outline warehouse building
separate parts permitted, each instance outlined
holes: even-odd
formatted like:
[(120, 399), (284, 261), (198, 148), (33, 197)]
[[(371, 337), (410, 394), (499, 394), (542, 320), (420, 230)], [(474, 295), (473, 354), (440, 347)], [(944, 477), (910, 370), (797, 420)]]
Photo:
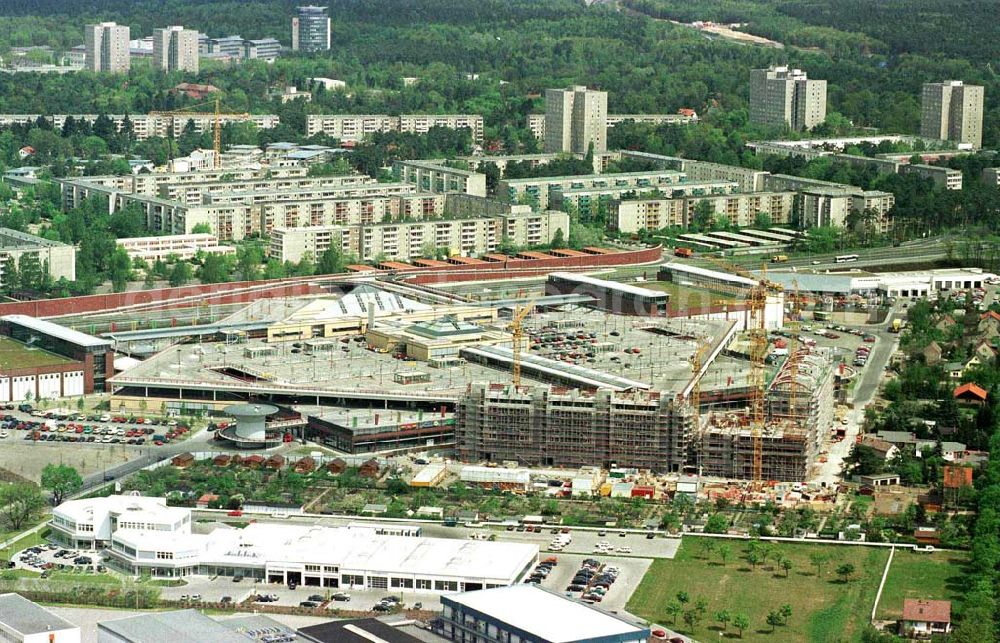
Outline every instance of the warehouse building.
[(595, 307), (615, 314), (648, 316), (666, 314), (669, 297), (668, 293), (623, 283), (600, 279), (577, 273), (555, 272), (548, 275), (545, 287), (545, 295), (561, 295), (570, 294), (585, 295), (594, 299)]
[(81, 629), (48, 609), (29, 600), (16, 593), (0, 593), (0, 640), (12, 643), (81, 643)]
[(450, 641), (463, 642), (478, 640), (485, 634), (488, 640), (524, 643), (647, 643), (652, 630), (624, 618), (532, 585), (519, 585), (489, 590), (441, 597), (442, 615), (434, 630)]
[(4, 387), (6, 378), (11, 386), (10, 400), (30, 399), (25, 395), (31, 394), (31, 399), (74, 396), (107, 391), (106, 382), (114, 373), (112, 342), (71, 329), (52, 322), (23, 315), (8, 315), (0, 318), (0, 332), (9, 338), (5, 348), (12, 352), (5, 365), (7, 377), (0, 377), (0, 392)]

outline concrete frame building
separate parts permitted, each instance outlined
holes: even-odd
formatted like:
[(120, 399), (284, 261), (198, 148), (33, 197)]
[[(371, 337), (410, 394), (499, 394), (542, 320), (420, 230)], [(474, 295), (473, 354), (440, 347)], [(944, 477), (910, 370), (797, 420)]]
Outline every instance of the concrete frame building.
[(441, 163), (426, 161), (394, 161), (393, 166), (393, 175), (399, 181), (416, 185), (419, 190), (438, 194), (442, 193), (457, 192), (485, 198), (487, 194), (485, 174), (463, 169), (450, 167)]
[[(116, 130), (121, 130), (126, 117), (131, 124), (136, 140), (144, 140), (153, 136), (165, 137), (171, 134), (175, 137), (180, 136), (190, 121), (197, 133), (211, 131), (214, 126), (215, 116), (210, 114), (162, 114), (112, 114), (106, 115), (115, 125)], [(93, 125), (99, 115), (95, 114), (57, 114), (53, 115), (31, 114), (0, 114), (0, 127), (10, 127), (16, 125), (24, 125), (36, 122), (40, 117), (49, 121), (56, 130), (61, 129), (70, 115), (77, 122), (84, 121)], [(219, 120), (224, 124), (232, 122), (251, 122), (259, 129), (271, 129), (279, 125), (279, 116), (271, 114), (246, 116), (222, 114)]]
[(25, 257), (30, 256), (36, 258), (40, 269), (47, 272), (54, 282), (60, 279), (75, 281), (75, 266), (76, 250), (75, 246), (47, 239), (8, 228), (0, 228), (0, 284), (4, 283), (4, 271), (10, 267), (11, 262), (20, 270), (24, 265)]
[(311, 136), (321, 133), (344, 142), (355, 143), (374, 133), (395, 131), (425, 134), (433, 127), (442, 127), (452, 129), (470, 129), (474, 142), (483, 142), (484, 124), (482, 115), (468, 114), (407, 114), (396, 116), (381, 114), (358, 115), (352, 114), (312, 114), (306, 116), (306, 135)]
[(672, 199), (645, 199), (616, 201), (611, 205), (609, 225), (621, 232), (636, 233), (642, 230), (654, 231), (669, 227), (689, 227), (699, 203), (706, 202), (711, 206), (717, 218), (723, 218), (731, 225), (741, 227), (753, 226), (758, 214), (766, 215), (774, 225), (788, 225), (792, 219), (796, 193), (789, 191), (779, 192), (762, 192), (696, 196)]
[(179, 259), (189, 259), (195, 257), (198, 253), (211, 254), (235, 254), (237, 249), (233, 246), (221, 246), (218, 239), (215, 235), (204, 233), (194, 234), (123, 238), (116, 239), (116, 245), (125, 249), (130, 258), (149, 261), (164, 260), (173, 255)]
[(588, 392), (577, 389), (566, 391), (544, 386), (522, 386), (519, 390), (509, 386), (475, 383), (457, 405), (456, 447), (461, 459), (468, 462), (487, 461), (515, 461), (534, 466), (565, 466), (635, 467), (660, 472), (677, 472), (685, 465), (694, 422), (690, 407), (682, 400), (665, 393), (638, 390), (621, 392), (604, 389)]
[(594, 153), (604, 153), (607, 149), (607, 92), (590, 90), (585, 86), (575, 86), (565, 89), (546, 89), (546, 104), (544, 150), (548, 153), (563, 153), (586, 154), (592, 147)]
[(556, 191), (565, 194), (569, 191), (600, 188), (615, 188), (625, 190), (643, 190), (668, 189), (682, 183), (686, 177), (684, 173), (671, 170), (660, 170), (656, 171), (612, 174), (602, 174), (514, 179), (503, 179), (498, 184), (497, 193), (500, 198), (515, 204), (522, 199), (529, 199), (535, 208), (543, 210), (549, 208)]
[(968, 85), (961, 81), (944, 81), (939, 83), (926, 83), (922, 86), (921, 121), (921, 136), (929, 138), (953, 141), (977, 150), (982, 146), (983, 113), (984, 107), (984, 86)]
[(937, 187), (949, 190), (962, 190), (964, 181), (962, 170), (942, 166), (926, 164), (902, 164), (899, 171), (903, 174), (915, 174), (923, 178), (931, 179)]
[(61, 326), (53, 322), (24, 315), (7, 315), (0, 318), (0, 327), (2, 334), (32, 348), (45, 350), (75, 363), (73, 368), (63, 368), (62, 389), (59, 379), (54, 377), (43, 378), (39, 370), (37, 377), (37, 387), (34, 377), (12, 382), (12, 399), (16, 399), (19, 393), (22, 398), (25, 391), (30, 391), (34, 399), (45, 397), (64, 397), (106, 391), (106, 381), (114, 374), (112, 342)]
[(750, 71), (750, 122), (775, 127), (786, 127), (798, 131), (811, 129), (825, 120), (827, 84), (825, 80), (809, 80), (805, 71), (782, 66), (765, 69), (755, 69)]
[(155, 68), (168, 72), (180, 71), (193, 73), (197, 73), (199, 69), (199, 55), (198, 32), (181, 26), (172, 26), (167, 28), (155, 29), (153, 33), (153, 64)]
[(129, 50), (130, 28), (124, 25), (118, 25), (113, 22), (105, 22), (85, 26), (85, 66), (88, 70), (96, 72), (127, 73), (130, 67), (130, 54)]
[(296, 9), (296, 14), (292, 19), (292, 50), (310, 53), (329, 50), (331, 46), (331, 21), (327, 13), (327, 6), (301, 6)]

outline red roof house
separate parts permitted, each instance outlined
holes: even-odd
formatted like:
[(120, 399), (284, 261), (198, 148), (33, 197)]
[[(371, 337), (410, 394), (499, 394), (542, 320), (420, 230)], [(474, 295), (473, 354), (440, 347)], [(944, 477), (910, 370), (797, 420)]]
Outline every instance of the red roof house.
[(975, 404), (981, 404), (985, 402), (989, 393), (983, 388), (974, 383), (970, 382), (959, 386), (954, 389), (953, 396), (958, 400)]
[(951, 618), (951, 602), (942, 600), (904, 599), (903, 615), (900, 621), (899, 629), (902, 636), (917, 638), (929, 638), (934, 634), (946, 634), (950, 632)]

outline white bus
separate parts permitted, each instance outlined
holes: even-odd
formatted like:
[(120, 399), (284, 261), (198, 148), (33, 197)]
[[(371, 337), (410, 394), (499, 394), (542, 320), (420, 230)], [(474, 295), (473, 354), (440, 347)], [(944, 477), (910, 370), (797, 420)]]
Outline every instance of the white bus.
[(851, 255), (843, 255), (835, 257), (835, 263), (843, 263), (857, 261), (860, 255), (853, 254)]

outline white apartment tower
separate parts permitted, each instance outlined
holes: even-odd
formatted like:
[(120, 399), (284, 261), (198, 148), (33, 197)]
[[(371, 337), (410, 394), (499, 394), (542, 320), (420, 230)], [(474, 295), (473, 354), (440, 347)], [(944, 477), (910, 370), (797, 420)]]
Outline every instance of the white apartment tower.
[(592, 143), (594, 153), (604, 153), (607, 149), (606, 137), (607, 131), (607, 93), (602, 91), (589, 90), (584, 86), (575, 86), (565, 89), (546, 89), (545, 138), (544, 147), (545, 153), (561, 153), (586, 154)]
[(805, 71), (782, 66), (751, 70), (750, 93), (750, 119), (753, 123), (770, 126), (785, 127), (798, 131), (811, 129), (825, 120), (827, 84), (825, 80), (809, 80)]
[(119, 26), (114, 21), (85, 26), (85, 66), (88, 70), (97, 72), (128, 73), (130, 66), (130, 54), (129, 50), (130, 30), (129, 26)]
[(984, 86), (967, 85), (960, 81), (946, 81), (939, 83), (925, 83), (922, 88), (921, 137), (952, 141), (979, 149), (982, 144)]
[(313, 52), (329, 50), (331, 46), (331, 22), (326, 7), (316, 6), (300, 6), (292, 20), (292, 51)]
[(199, 40), (197, 31), (184, 28), (180, 26), (173, 26), (153, 31), (153, 62), (155, 68), (168, 72), (181, 71), (197, 73), (199, 69)]

